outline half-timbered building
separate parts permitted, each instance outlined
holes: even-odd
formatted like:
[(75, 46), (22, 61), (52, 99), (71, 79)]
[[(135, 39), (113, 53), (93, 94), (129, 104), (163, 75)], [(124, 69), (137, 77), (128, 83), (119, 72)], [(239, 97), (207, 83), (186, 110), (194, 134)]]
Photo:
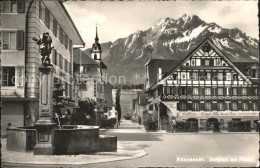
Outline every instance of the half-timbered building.
[(226, 126), (230, 120), (250, 120), (252, 125), (258, 120), (259, 113), (258, 104), (258, 63), (234, 63), (209, 39), (207, 39), (194, 49), (183, 59), (177, 64), (173, 66), (171, 70), (160, 79), (159, 77), (146, 91), (148, 94), (148, 109), (155, 111), (159, 125), (159, 129), (164, 128), (161, 117), (162, 118), (168, 117), (170, 120), (171, 116), (177, 117), (177, 120), (197, 122), (201, 129), (205, 128), (207, 122), (217, 121), (220, 122), (221, 126)]

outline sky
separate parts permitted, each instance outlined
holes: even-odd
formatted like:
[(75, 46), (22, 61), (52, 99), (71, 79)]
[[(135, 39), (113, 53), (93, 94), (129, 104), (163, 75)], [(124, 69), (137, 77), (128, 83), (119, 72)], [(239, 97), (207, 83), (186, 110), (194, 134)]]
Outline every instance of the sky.
[(258, 39), (258, 6), (257, 1), (159, 1), (113, 1), (66, 1), (64, 4), (86, 44), (86, 48), (89, 48), (94, 42), (96, 25), (97, 23), (100, 43), (108, 42), (109, 41), (113, 42), (119, 38), (123, 38), (139, 30), (146, 30), (156, 24), (160, 19), (168, 17), (175, 19), (177, 19), (185, 14), (190, 15), (197, 15), (203, 20), (209, 23), (214, 22), (224, 28), (238, 28), (249, 36)]

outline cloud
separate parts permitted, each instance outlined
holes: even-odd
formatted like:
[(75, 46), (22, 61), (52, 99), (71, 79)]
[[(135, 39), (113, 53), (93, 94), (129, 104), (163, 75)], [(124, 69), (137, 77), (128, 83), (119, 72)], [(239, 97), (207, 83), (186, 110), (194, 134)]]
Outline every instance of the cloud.
[(100, 14), (96, 13), (93, 13), (89, 15), (88, 18), (89, 20), (93, 22), (102, 23), (106, 21), (107, 20), (106, 17)]

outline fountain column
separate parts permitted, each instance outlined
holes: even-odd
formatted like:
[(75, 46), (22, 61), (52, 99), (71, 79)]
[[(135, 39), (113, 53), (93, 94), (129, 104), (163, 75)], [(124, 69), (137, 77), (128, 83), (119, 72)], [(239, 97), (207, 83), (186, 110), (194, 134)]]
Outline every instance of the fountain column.
[(53, 107), (52, 108), (53, 98), (53, 90), (52, 92), (53, 86), (53, 66), (51, 65), (41, 65), (39, 68), (40, 79), (39, 96), (39, 119), (35, 125), (36, 131), (37, 131), (36, 136), (36, 144), (33, 151), (34, 155), (52, 155), (53, 153), (52, 140), (52, 130), (56, 125), (56, 123), (52, 123)]

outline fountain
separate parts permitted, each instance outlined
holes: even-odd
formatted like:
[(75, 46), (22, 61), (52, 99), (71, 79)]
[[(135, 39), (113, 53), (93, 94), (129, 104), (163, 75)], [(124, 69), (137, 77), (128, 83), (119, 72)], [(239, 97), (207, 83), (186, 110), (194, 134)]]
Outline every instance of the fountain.
[[(34, 126), (26, 127), (9, 127), (7, 130), (7, 150), (30, 152), (33, 151), (33, 155), (66, 155), (85, 154), (102, 151), (113, 151), (117, 149), (117, 137), (113, 136), (103, 136), (99, 135), (99, 126), (73, 125), (65, 125), (61, 126), (59, 122), (59, 127), (54, 123), (52, 119), (53, 113), (53, 66), (50, 62), (49, 56), (53, 47), (51, 45), (52, 40), (48, 33), (43, 33), (43, 36), (39, 39), (33, 38), (34, 41), (36, 41), (40, 48), (40, 52), (42, 63), (39, 67), (40, 78), (39, 97), (39, 119)], [(56, 117), (58, 117), (56, 112)]]

